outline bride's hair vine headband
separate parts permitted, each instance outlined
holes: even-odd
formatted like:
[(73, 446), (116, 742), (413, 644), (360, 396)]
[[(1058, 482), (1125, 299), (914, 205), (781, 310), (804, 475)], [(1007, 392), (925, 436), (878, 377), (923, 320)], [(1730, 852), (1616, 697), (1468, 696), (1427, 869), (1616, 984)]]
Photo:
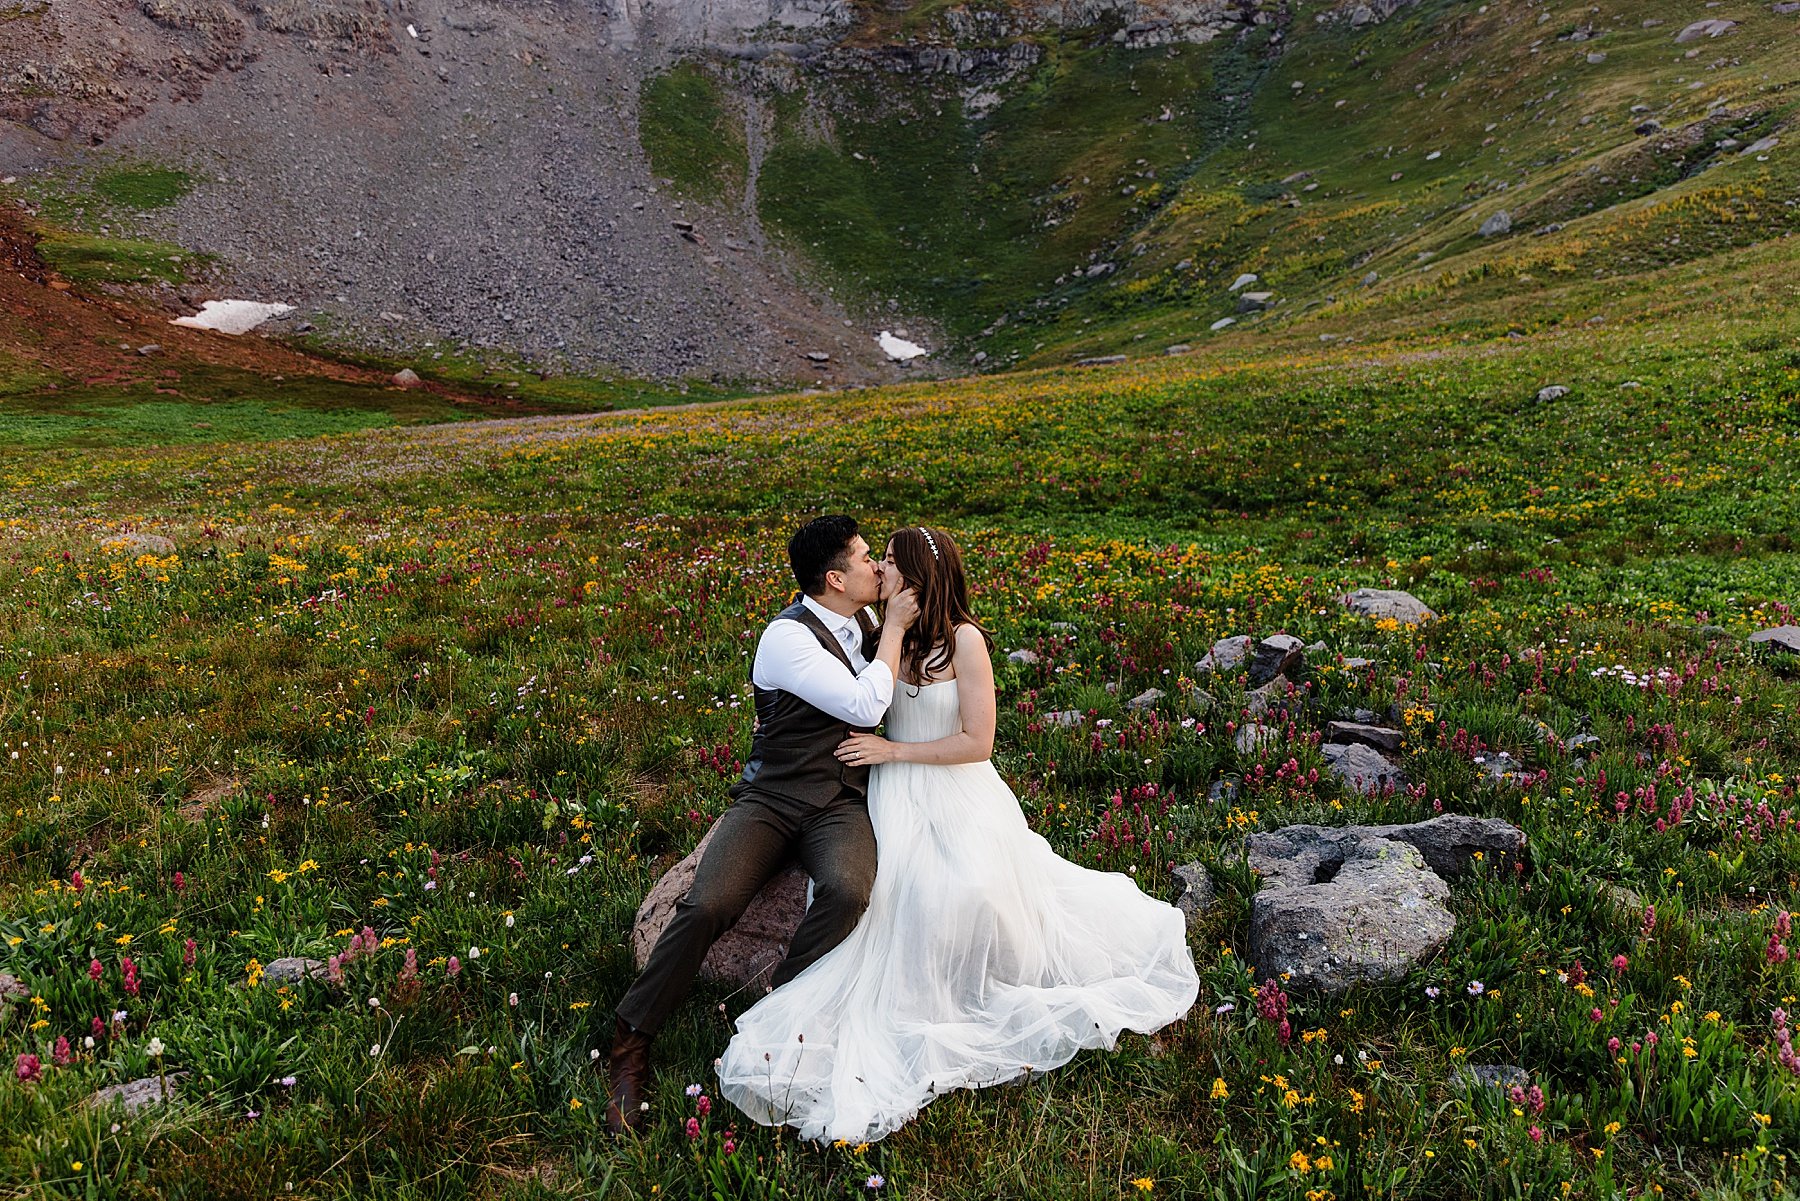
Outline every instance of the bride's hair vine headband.
[(939, 550), (934, 538), (930, 531), (924, 526), (916, 527), (926, 540), (935, 561), (941, 558)]

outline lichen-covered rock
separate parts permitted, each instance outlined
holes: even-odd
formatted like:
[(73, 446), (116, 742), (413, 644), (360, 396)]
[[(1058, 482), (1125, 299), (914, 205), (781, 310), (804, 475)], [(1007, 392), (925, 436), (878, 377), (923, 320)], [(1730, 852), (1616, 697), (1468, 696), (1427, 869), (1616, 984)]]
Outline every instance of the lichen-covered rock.
[(1322, 857), (1317, 840), (1286, 837), (1290, 831), (1252, 836), (1251, 862), (1263, 875), (1263, 886), (1253, 900), (1250, 939), (1251, 959), (1260, 978), (1286, 976), (1290, 986), (1339, 993), (1358, 983), (1398, 980), (1445, 945), (1456, 923), (1446, 906), (1450, 889), (1412, 845), (1359, 832), (1330, 844), (1339, 857)]
[(1185, 915), (1188, 928), (1193, 929), (1202, 913), (1211, 907), (1215, 898), (1215, 888), (1209, 874), (1201, 863), (1195, 861), (1177, 867), (1172, 871), (1177, 891), (1175, 905)]
[(1410, 593), (1398, 590), (1359, 588), (1339, 598), (1341, 602), (1354, 613), (1379, 619), (1390, 618), (1405, 624), (1419, 624), (1436, 616), (1435, 612)]

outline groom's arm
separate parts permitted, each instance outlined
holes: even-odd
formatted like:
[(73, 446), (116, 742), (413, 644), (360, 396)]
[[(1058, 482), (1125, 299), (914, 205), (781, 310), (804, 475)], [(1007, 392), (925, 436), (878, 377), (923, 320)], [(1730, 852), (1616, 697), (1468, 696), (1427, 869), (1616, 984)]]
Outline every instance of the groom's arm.
[(877, 658), (858, 674), (820, 644), (811, 632), (795, 620), (776, 620), (763, 632), (753, 664), (752, 679), (758, 687), (789, 692), (819, 709), (854, 726), (871, 727), (878, 723), (891, 703), (895, 679), (888, 664)]

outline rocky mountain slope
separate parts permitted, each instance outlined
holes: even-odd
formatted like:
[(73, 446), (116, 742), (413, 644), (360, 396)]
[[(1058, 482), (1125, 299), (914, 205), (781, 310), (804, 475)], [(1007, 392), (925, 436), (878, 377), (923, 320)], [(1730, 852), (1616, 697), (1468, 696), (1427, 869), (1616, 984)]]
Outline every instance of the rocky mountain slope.
[[(1328, 338), (1439, 325), (1465, 309), (1490, 331), (1566, 316), (1546, 297), (1558, 285), (1648, 271), (1794, 232), (1800, 20), (1792, 3), (1651, 1), (1615, 6), (1415, 0), (1087, 0), (861, 5), (838, 0), (534, 0), (61, 0), (0, 3), (11, 63), (0, 67), (0, 171), (37, 217), (101, 236), (151, 240), (209, 257), (206, 285), (163, 282), (159, 296), (176, 309), (225, 289), (300, 306), (289, 327), (388, 356), (515, 356), (544, 369), (697, 379), (859, 382), (899, 376), (873, 338), (894, 325), (932, 346), (937, 367), (1047, 362), (1306, 325)], [(127, 170), (167, 172), (180, 183), (154, 199), (107, 197), (106, 181)]]

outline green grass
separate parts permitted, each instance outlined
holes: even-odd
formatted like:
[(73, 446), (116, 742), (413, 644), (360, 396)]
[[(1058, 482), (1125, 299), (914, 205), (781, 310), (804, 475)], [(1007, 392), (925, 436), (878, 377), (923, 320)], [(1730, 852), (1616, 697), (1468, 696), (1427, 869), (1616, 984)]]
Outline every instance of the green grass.
[[(1800, 675), (1743, 643), (1749, 630), (1793, 619), (1800, 562), (1788, 515), (1800, 434), (1792, 306), (1774, 301), (1731, 315), (1690, 308), (1662, 320), (1538, 332), (1523, 340), (1235, 353), (622, 417), (355, 432), (332, 438), (0, 450), (0, 626), (0, 815), (0, 963), (43, 1000), (0, 1008), (0, 1056), (40, 1055), (42, 1080), (0, 1074), (0, 1176), (41, 1197), (260, 1196), (274, 1179), (306, 1196), (844, 1196), (880, 1172), (891, 1196), (1034, 1198), (1164, 1196), (1560, 1197), (1781, 1195), (1800, 1137), (1800, 1083), (1770, 1057), (1772, 1009), (1800, 991), (1800, 965), (1764, 955), (1797, 886)], [(692, 1141), (682, 1129), (741, 997), (703, 986), (660, 1041), (651, 1135), (622, 1145), (599, 1133), (609, 1008), (633, 973), (625, 933), (644, 890), (720, 810), (749, 736), (743, 637), (787, 596), (781, 545), (795, 521), (820, 509), (857, 511), (873, 534), (917, 520), (949, 526), (969, 551), (977, 608), (1005, 648), (1035, 647), (1041, 664), (1000, 668), (999, 762), (1035, 828), (1063, 854), (1167, 896), (1171, 861), (1211, 864), (1223, 897), (1192, 936), (1203, 1002), (1184, 1026), (1079, 1060), (1028, 1088), (951, 1094), (876, 1148), (808, 1149), (714, 1110)], [(1253, 880), (1235, 863), (1245, 830), (1428, 817), (1437, 807), (1516, 821), (1530, 840), (1525, 867), (1457, 883), (1450, 946), (1403, 981), (1331, 999), (1294, 994), (1292, 1046), (1254, 1018), (1246, 935)], [(1216, 709), (1189, 699), (1191, 664), (1222, 634), (1282, 630), (1325, 642), (1276, 748), (1245, 756), (1231, 738), (1245, 683), (1208, 680)], [(1359, 798), (1324, 771), (1316, 732), (1356, 707), (1396, 715), (1413, 792)], [(94, 1087), (151, 1073), (154, 1036), (191, 1102), (119, 1127), (79, 1105)], [(350, 969), (347, 989), (239, 987), (277, 955), (333, 955), (366, 923), (388, 944)], [(1419, 630), (1352, 619), (1331, 598), (1355, 585), (1409, 587), (1443, 615)], [(1544, 1110), (1449, 1090), (1445, 1074), (1463, 1062), (1521, 1064), (1545, 1092)], [(1115, 791), (1167, 833), (1149, 852), (1101, 836)], [(1504, 749), (1545, 777), (1523, 790), (1484, 786), (1473, 755)], [(1631, 888), (1658, 911), (1655, 926), (1598, 898), (1602, 880)], [(1614, 667), (1677, 672), (1682, 686), (1649, 690), (1616, 679)], [(1601, 739), (1577, 756), (1539, 739), (1539, 726)], [(1039, 718), (1068, 707), (1112, 723), (1069, 730)], [(134, 530), (172, 538), (173, 555), (119, 542)], [(1691, 786), (1696, 809), (1673, 828), (1655, 824)], [(1147, 717), (1123, 702), (1153, 685), (1168, 694)], [(128, 1015), (84, 1050), (94, 1013)], [(1582, 961), (1593, 998), (1558, 979)], [(1611, 1054), (1655, 1029), (1661, 1049)], [(140, 996), (123, 991), (123, 957), (142, 975)]]
[(38, 242), (38, 253), (49, 266), (73, 282), (113, 284), (182, 283), (208, 260), (204, 256), (167, 243), (69, 232), (56, 232)]
[(102, 171), (93, 178), (92, 187), (95, 193), (116, 204), (135, 210), (151, 210), (169, 206), (190, 192), (195, 184), (185, 171), (160, 167), (129, 167), (121, 166)]
[(711, 72), (695, 64), (681, 63), (644, 81), (639, 97), (639, 136), (655, 174), (672, 180), (678, 189), (695, 198), (712, 204), (741, 198), (748, 170), (748, 159), (742, 119), (725, 88)]

